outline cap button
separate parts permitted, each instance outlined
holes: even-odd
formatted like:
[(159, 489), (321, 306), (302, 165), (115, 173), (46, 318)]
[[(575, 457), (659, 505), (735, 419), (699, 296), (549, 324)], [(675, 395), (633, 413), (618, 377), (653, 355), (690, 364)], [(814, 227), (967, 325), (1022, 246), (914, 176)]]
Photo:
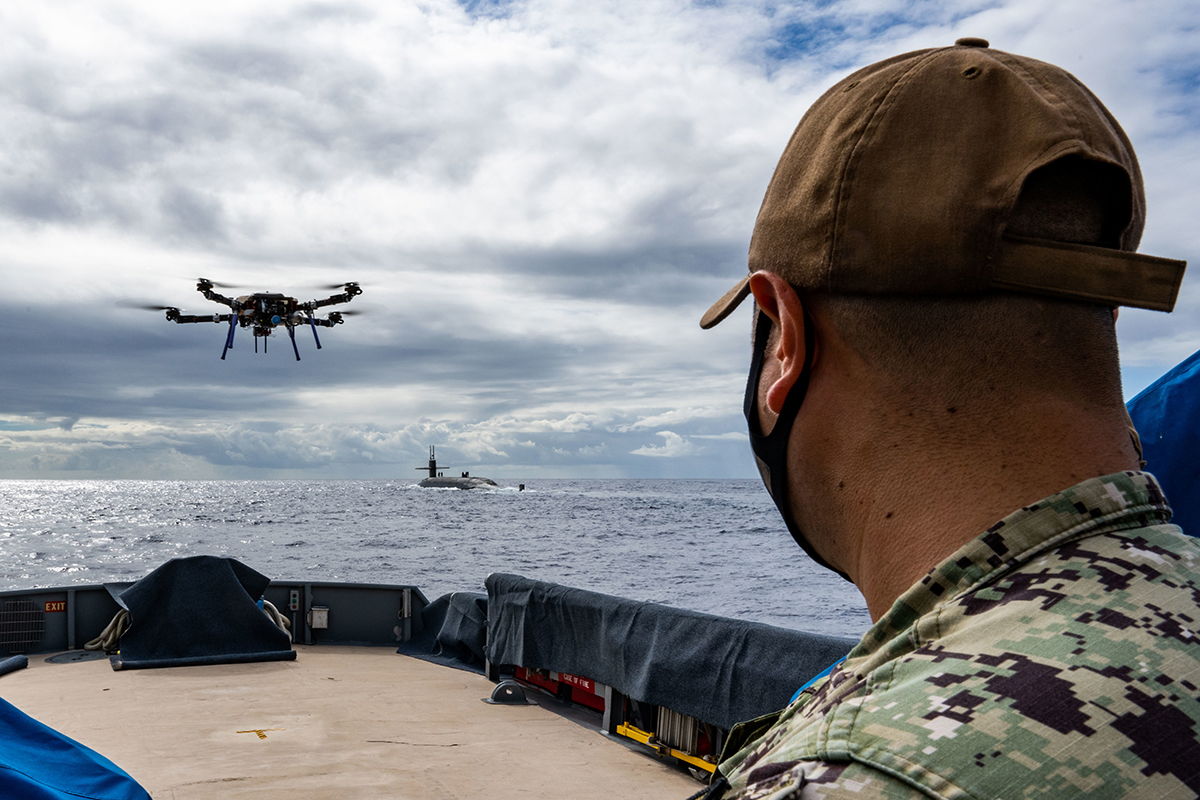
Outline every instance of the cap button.
[(989, 42), (985, 39), (973, 37), (964, 37), (956, 40), (955, 45), (964, 47), (987, 48), (989, 47)]

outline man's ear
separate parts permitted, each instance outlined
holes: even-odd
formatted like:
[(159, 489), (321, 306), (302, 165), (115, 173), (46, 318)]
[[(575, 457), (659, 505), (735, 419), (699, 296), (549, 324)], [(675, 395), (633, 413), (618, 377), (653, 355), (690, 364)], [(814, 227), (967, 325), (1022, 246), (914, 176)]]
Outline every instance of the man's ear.
[(770, 364), (764, 365), (764, 374), (777, 375), (767, 390), (764, 400), (768, 408), (777, 414), (781, 411), (786, 397), (803, 372), (806, 350), (804, 316), (804, 310), (802, 302), (790, 284), (776, 273), (761, 270), (751, 275), (749, 285), (760, 311), (768, 315), (779, 332), (777, 340), (764, 353), (764, 359), (775, 359), (778, 368), (772, 369)]

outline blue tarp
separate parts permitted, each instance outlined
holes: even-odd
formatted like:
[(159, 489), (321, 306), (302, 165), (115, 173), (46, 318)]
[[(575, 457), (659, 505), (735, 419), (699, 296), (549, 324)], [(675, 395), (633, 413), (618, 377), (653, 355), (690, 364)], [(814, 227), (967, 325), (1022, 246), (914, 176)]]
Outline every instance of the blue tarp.
[(1175, 367), (1132, 399), (1127, 405), (1132, 420), (1140, 436), (1147, 470), (1158, 479), (1174, 511), (1173, 522), (1191, 536), (1200, 536), (1200, 350)]
[(5, 701), (0, 699), (0, 776), (0, 800), (77, 800), (84, 798), (95, 800), (149, 800), (150, 795), (126, 773), (106, 758), (30, 717)]

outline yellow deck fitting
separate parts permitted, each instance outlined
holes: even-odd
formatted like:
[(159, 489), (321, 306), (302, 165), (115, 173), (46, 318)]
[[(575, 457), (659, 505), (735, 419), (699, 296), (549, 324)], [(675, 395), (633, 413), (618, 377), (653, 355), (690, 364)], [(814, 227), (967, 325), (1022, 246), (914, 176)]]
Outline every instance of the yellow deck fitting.
[(668, 755), (711, 773), (715, 771), (715, 764), (702, 758), (688, 754), (670, 747), (660, 742), (651, 734), (626, 723), (618, 724), (617, 730), (618, 734), (634, 740), (653, 748), (661, 755)]
[(259, 739), (266, 739), (268, 738), (266, 734), (267, 731), (276, 731), (287, 730), (285, 729), (253, 729), (251, 730), (235, 731), (239, 734), (248, 733), (256, 733)]

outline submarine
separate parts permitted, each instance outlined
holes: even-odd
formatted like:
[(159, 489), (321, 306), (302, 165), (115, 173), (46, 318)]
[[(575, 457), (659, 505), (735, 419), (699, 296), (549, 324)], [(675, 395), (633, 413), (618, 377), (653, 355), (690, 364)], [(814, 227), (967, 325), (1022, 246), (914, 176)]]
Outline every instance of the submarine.
[(486, 477), (471, 477), (469, 472), (463, 472), (457, 477), (452, 476), (447, 477), (439, 473), (435, 456), (435, 448), (431, 444), (430, 448), (428, 465), (414, 468), (428, 471), (428, 477), (421, 480), (418, 485), (423, 488), (449, 488), (466, 489), (498, 487), (497, 483)]

